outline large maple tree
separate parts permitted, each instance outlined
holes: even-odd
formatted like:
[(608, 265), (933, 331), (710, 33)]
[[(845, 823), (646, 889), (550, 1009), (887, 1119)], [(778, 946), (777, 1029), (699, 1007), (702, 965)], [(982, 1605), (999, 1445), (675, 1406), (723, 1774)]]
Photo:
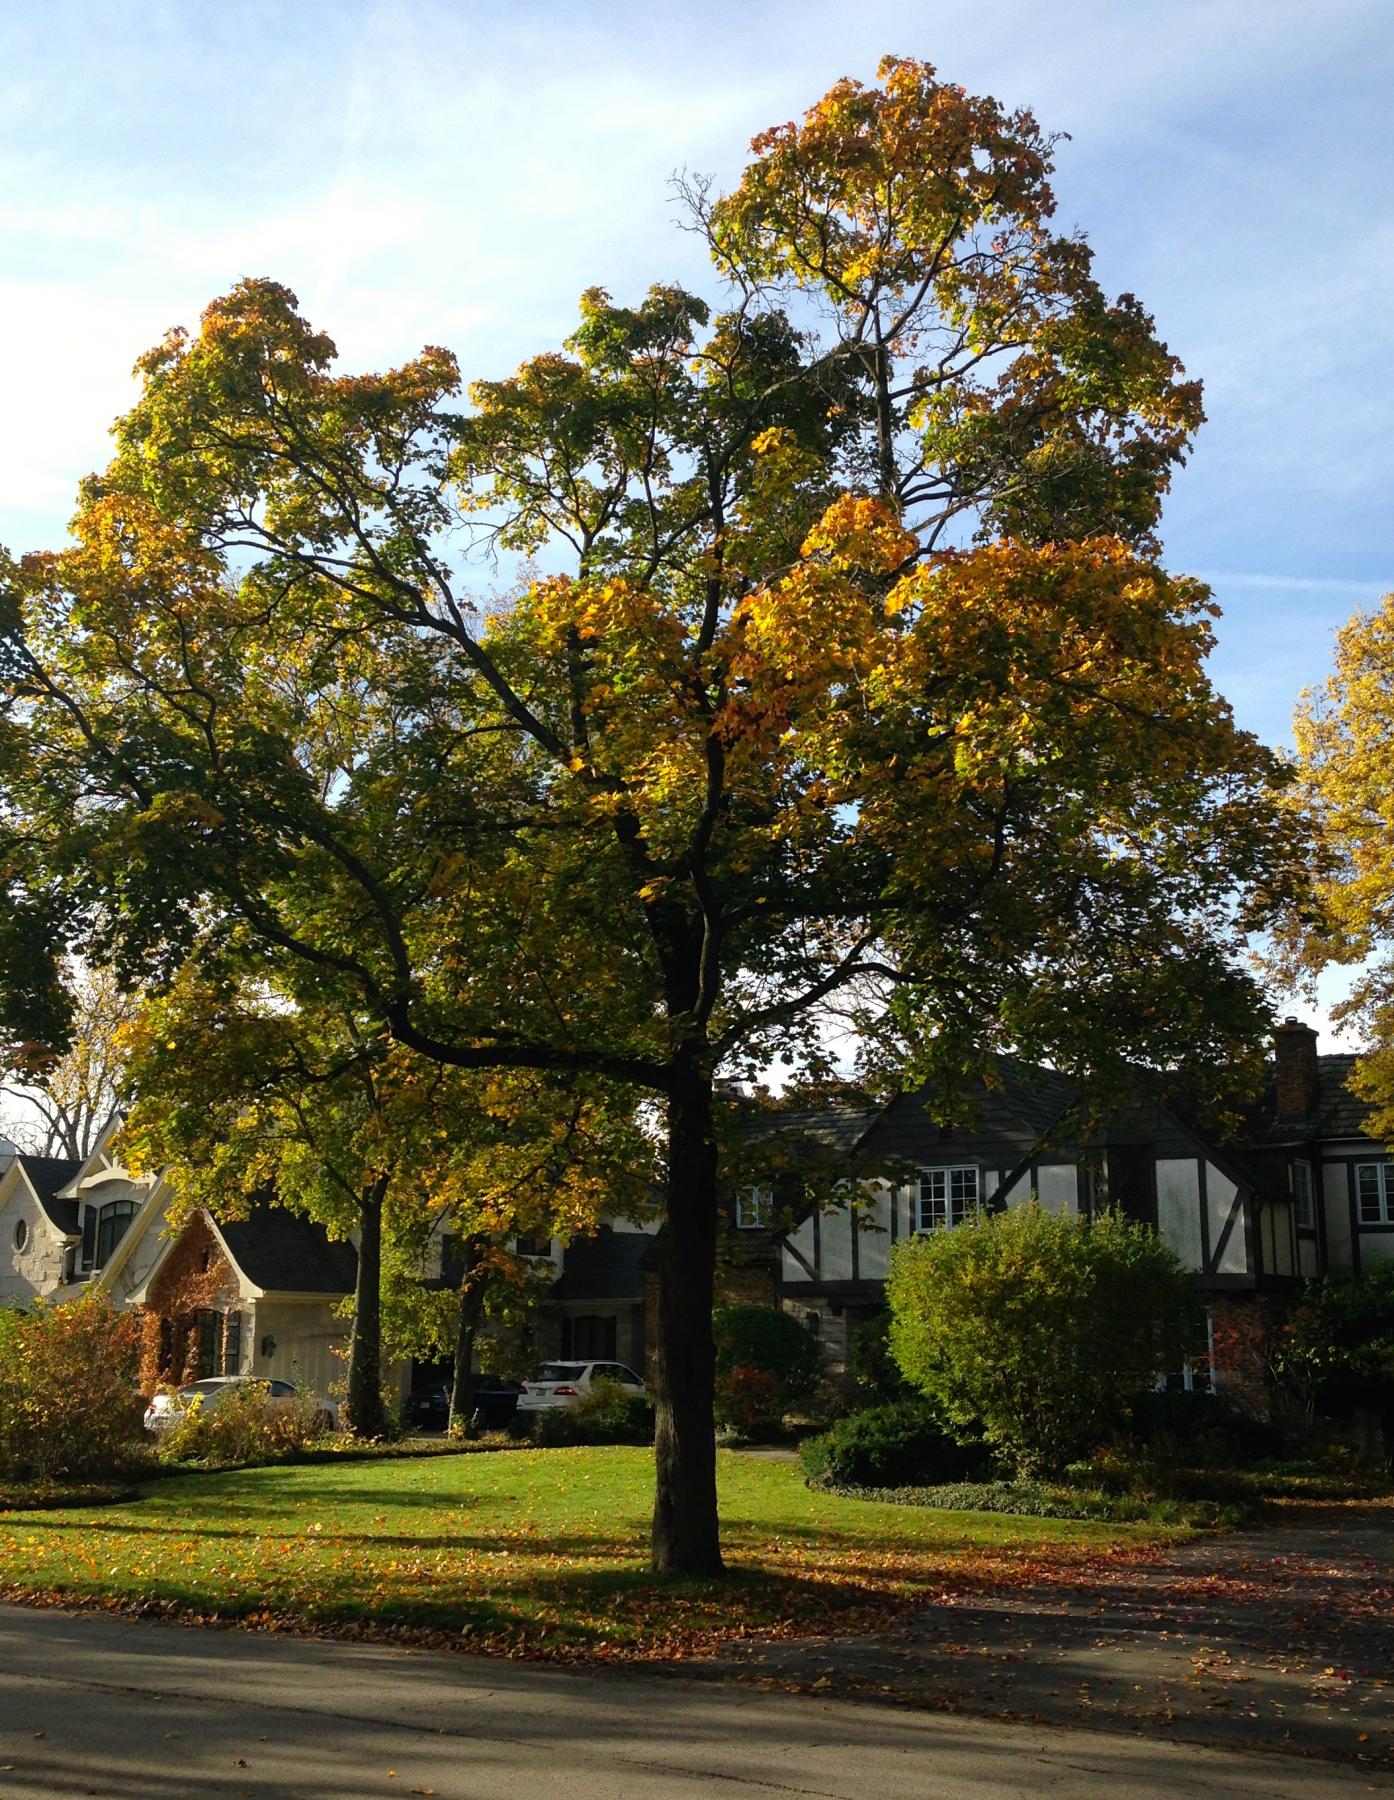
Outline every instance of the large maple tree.
[[(355, 1008), (394, 1044), (445, 1067), (597, 1080), (657, 1123), (665, 1164), (657, 1333), (656, 1569), (719, 1572), (710, 1322), (722, 1165), (721, 1072), (826, 1063), (829, 1020), (856, 1025), (867, 1056), (911, 1074), (981, 1071), (1005, 1047), (1096, 1076), (1135, 1060), (1214, 1082), (1257, 1045), (1265, 1010), (1239, 959), (1243, 933), (1292, 888), (1291, 837), (1275, 822), (1271, 757), (1235, 725), (1204, 675), (1213, 612), (1204, 589), (1161, 568), (1156, 527), (1168, 480), (1200, 418), (1200, 402), (1135, 299), (1102, 294), (1081, 239), (1052, 230), (1051, 144), (1032, 119), (940, 82), (925, 64), (887, 60), (874, 87), (842, 81), (800, 121), (764, 134), (732, 194), (686, 193), (725, 285), (722, 305), (664, 286), (628, 308), (591, 289), (569, 343), (460, 396), (455, 359), (437, 349), (386, 375), (345, 376), (284, 287), (247, 281), (149, 354), (110, 469), (84, 487), (75, 547), (12, 571), (14, 693), (32, 779), (13, 784), (29, 847), (13, 895), (158, 979), (206, 932), (243, 930), (353, 989)], [(568, 565), (481, 602), (461, 529), (502, 552)]]

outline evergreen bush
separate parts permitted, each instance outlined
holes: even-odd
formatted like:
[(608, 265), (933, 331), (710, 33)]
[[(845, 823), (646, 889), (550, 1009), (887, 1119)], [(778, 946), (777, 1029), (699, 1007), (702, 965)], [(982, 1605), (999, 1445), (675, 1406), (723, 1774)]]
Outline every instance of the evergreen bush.
[(914, 1485), (954, 1482), (982, 1473), (989, 1457), (982, 1444), (959, 1442), (952, 1434), (941, 1413), (924, 1399), (910, 1399), (863, 1410), (839, 1420), (827, 1433), (805, 1441), (799, 1448), (806, 1476), (835, 1487), (895, 1488)]

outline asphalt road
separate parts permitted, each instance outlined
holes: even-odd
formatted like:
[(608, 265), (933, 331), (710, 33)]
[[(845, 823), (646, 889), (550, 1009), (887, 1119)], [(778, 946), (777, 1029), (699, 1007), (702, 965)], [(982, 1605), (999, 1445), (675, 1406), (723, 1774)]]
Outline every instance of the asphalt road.
[(1391, 1775), (1302, 1758), (1206, 1749), (1115, 1734), (1018, 1725), (710, 1683), (581, 1673), (502, 1661), (400, 1651), (380, 1645), (316, 1642), (0, 1607), (0, 1795), (7, 1799), (179, 1800), (194, 1795), (261, 1800), (380, 1800), (384, 1796), (433, 1795), (442, 1800), (633, 1800), (717, 1794), (830, 1796), (840, 1800), (898, 1800), (902, 1796), (952, 1796), (956, 1800), (1006, 1800), (1020, 1796), (1245, 1796), (1273, 1800), (1394, 1791)]

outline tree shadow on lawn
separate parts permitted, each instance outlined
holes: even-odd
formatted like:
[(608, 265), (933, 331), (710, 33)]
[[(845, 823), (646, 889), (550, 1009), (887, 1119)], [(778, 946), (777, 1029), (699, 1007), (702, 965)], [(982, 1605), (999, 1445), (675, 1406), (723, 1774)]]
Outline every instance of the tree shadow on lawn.
[[(530, 1553), (490, 1559), (488, 1568), (440, 1573), (428, 1567), (394, 1575), (375, 1564), (351, 1568), (296, 1565), (286, 1569), (211, 1570), (203, 1578), (184, 1564), (143, 1568), (124, 1579), (77, 1570), (49, 1571), (35, 1582), (0, 1583), (0, 1595), (9, 1600), (78, 1605), (209, 1623), (418, 1641), (431, 1648), (569, 1658), (592, 1655), (619, 1660), (711, 1654), (736, 1641), (796, 1635), (804, 1639), (882, 1629), (917, 1601), (905, 1583), (776, 1571), (734, 1564), (724, 1581), (702, 1581), (654, 1577), (638, 1545), (621, 1550), (611, 1543), (605, 1560), (539, 1567)], [(574, 1547), (562, 1544), (559, 1555), (575, 1556)]]

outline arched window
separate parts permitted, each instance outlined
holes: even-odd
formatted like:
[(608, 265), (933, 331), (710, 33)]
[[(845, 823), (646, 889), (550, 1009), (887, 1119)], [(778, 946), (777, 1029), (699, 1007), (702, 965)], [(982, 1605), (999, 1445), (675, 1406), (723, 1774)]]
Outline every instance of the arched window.
[(100, 1208), (97, 1221), (94, 1268), (102, 1268), (124, 1236), (138, 1208), (137, 1202), (130, 1200), (119, 1200)]

